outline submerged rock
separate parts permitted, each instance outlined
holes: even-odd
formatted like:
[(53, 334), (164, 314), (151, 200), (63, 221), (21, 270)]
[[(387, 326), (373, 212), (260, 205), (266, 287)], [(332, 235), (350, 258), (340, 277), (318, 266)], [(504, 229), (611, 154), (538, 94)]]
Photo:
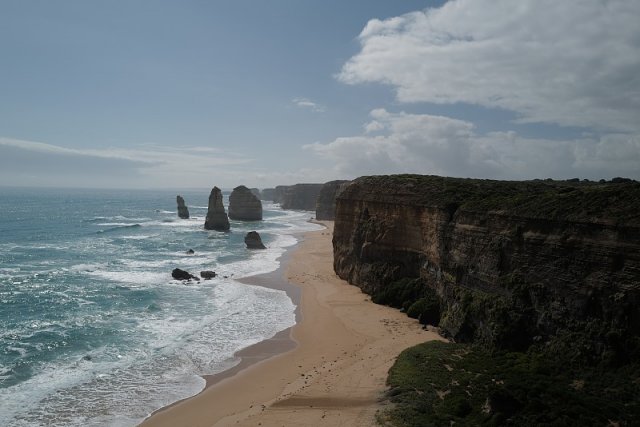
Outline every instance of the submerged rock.
[(172, 272), (172, 277), (177, 280), (198, 280), (198, 277), (194, 276), (188, 272), (184, 270), (177, 268), (175, 268)]
[(218, 187), (214, 187), (210, 193), (208, 205), (208, 210), (204, 226), (205, 229), (209, 230), (224, 231), (228, 231), (230, 228), (229, 220), (223, 204), (222, 193)]
[(247, 233), (244, 239), (247, 248), (250, 249), (267, 249), (264, 245), (258, 232), (254, 231), (252, 231)]
[(206, 280), (209, 280), (216, 277), (216, 275), (217, 275), (215, 271), (211, 271), (207, 270), (205, 271), (201, 271), (200, 274), (201, 277)]
[(193, 255), (195, 253), (193, 249), (190, 249), (186, 251), (186, 254), (189, 255)]
[(177, 199), (177, 209), (179, 218), (186, 219), (188, 219), (190, 216), (188, 209), (183, 198), (179, 195), (178, 195), (176, 199)]
[(247, 221), (262, 220), (262, 205), (259, 199), (250, 189), (243, 185), (242, 185), (233, 189), (233, 190), (229, 198), (229, 217), (230, 219)]

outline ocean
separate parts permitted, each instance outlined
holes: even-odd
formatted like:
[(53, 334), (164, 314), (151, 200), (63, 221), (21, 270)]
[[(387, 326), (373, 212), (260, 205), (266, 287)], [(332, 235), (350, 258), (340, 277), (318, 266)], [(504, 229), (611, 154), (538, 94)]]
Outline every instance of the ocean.
[[(295, 324), (295, 306), (285, 292), (241, 283), (237, 279), (277, 270), (283, 252), (297, 243), (300, 233), (320, 228), (308, 221), (313, 212), (283, 211), (276, 205), (263, 202), (264, 221), (247, 222), (232, 221), (229, 233), (203, 230), (209, 191), (181, 191), (192, 217), (187, 220), (177, 218), (175, 191), (150, 191), (0, 188), (0, 426), (134, 426), (155, 410), (203, 390), (206, 381), (201, 376), (220, 372), (238, 363), (233, 353)], [(172, 268), (181, 268), (197, 275), (202, 270), (216, 270), (217, 278), (184, 284), (171, 278)], [(258, 230), (268, 250), (246, 250), (243, 237), (250, 230)], [(224, 203), (228, 209), (228, 191)]]

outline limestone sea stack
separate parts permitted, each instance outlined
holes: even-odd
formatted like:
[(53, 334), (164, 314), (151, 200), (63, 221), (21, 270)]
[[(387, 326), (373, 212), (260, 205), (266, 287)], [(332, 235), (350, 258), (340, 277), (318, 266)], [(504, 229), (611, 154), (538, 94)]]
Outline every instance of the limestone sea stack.
[(252, 231), (247, 233), (244, 239), (247, 248), (250, 249), (267, 249), (264, 245), (258, 232), (254, 231)]
[(262, 205), (259, 199), (250, 189), (243, 185), (234, 188), (229, 198), (229, 218), (235, 220), (249, 221), (262, 220)]
[(190, 215), (187, 207), (183, 198), (179, 195), (177, 197), (177, 209), (179, 218), (184, 219), (189, 219)]
[(204, 228), (208, 230), (223, 231), (228, 231), (230, 227), (229, 221), (223, 204), (222, 193), (218, 187), (214, 187), (209, 197), (208, 208)]

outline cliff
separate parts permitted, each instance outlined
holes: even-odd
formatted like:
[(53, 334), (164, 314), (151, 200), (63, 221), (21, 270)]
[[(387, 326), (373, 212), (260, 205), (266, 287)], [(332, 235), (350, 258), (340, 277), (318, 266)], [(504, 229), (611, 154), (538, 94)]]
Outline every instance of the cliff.
[(261, 190), (260, 194), (260, 198), (261, 200), (270, 201), (274, 201), (275, 188), (266, 188)]
[(350, 181), (342, 180), (326, 182), (321, 188), (316, 203), (316, 220), (335, 220), (335, 210), (336, 196), (344, 187)]
[[(316, 207), (316, 203), (318, 196), (323, 184), (297, 184), (287, 187), (280, 201), (281, 206), (283, 209), (306, 210), (315, 211)], [(275, 188), (278, 190), (279, 186)]]
[(233, 189), (233, 190), (229, 197), (229, 213), (228, 215), (230, 219), (247, 221), (262, 220), (263, 213), (262, 209), (262, 205), (258, 197), (250, 189), (242, 185)]
[(459, 342), (472, 342), (489, 349), (516, 349), (540, 348), (571, 360), (622, 363), (639, 355), (640, 343), (640, 188), (638, 182), (594, 183), (539, 181), (515, 182), (445, 178), (432, 176), (400, 175), (363, 177), (352, 182), (337, 196), (334, 235), (334, 268), (338, 275), (372, 295), (374, 301), (401, 307), (425, 323), (439, 325), (444, 334)]
[(176, 199), (177, 201), (177, 210), (179, 218), (186, 219), (190, 217), (188, 209), (183, 198), (179, 195), (178, 195)]
[(231, 228), (229, 222), (223, 203), (222, 192), (218, 187), (214, 187), (210, 194), (208, 204), (208, 209), (204, 226), (205, 229), (210, 230), (223, 231), (227, 231)]

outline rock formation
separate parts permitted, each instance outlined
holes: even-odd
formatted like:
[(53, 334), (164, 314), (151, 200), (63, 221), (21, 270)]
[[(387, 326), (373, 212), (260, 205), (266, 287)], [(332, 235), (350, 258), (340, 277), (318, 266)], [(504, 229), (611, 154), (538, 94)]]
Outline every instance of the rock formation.
[(175, 268), (172, 272), (172, 277), (177, 280), (198, 280), (198, 277), (192, 275), (188, 272), (184, 270), (177, 268)]
[(277, 186), (274, 188), (273, 197), (273, 202), (276, 203), (282, 203), (285, 194), (289, 186), (283, 185), (279, 185), (281, 186)]
[(316, 220), (334, 220), (335, 216), (335, 207), (336, 195), (351, 181), (341, 180), (326, 182), (321, 188), (316, 203)]
[(282, 209), (315, 211), (317, 198), (323, 184), (296, 184), (287, 187), (280, 202)]
[(209, 197), (208, 208), (204, 228), (208, 230), (224, 231), (228, 231), (230, 228), (229, 220), (226, 213), (223, 203), (222, 192), (218, 187), (214, 187), (211, 192)]
[(477, 343), (487, 348), (524, 350), (532, 346), (596, 361), (622, 361), (632, 359), (640, 349), (640, 182), (609, 184), (544, 181), (510, 182), (446, 178), (431, 176), (399, 175), (364, 177), (355, 180), (338, 195), (333, 242), (335, 271), (342, 278), (370, 293), (373, 300), (413, 310), (415, 317), (424, 316), (424, 322), (439, 325), (443, 333), (457, 341)]
[(260, 194), (260, 198), (261, 200), (270, 201), (274, 201), (275, 189), (273, 188), (266, 188), (261, 190)]
[(188, 209), (183, 198), (179, 195), (177, 197), (177, 209), (179, 218), (186, 219), (190, 217)]
[(267, 249), (264, 245), (258, 232), (254, 231), (252, 231), (247, 233), (244, 239), (247, 248), (250, 249)]
[(233, 189), (233, 190), (229, 198), (229, 218), (234, 220), (253, 221), (262, 219), (262, 205), (258, 197), (249, 189), (245, 186), (241, 185)]
[(259, 201), (261, 198), (261, 192), (259, 188), (251, 188), (250, 190), (258, 199)]
[(215, 271), (206, 270), (200, 272), (200, 276), (205, 280), (209, 280), (216, 277), (217, 275)]

